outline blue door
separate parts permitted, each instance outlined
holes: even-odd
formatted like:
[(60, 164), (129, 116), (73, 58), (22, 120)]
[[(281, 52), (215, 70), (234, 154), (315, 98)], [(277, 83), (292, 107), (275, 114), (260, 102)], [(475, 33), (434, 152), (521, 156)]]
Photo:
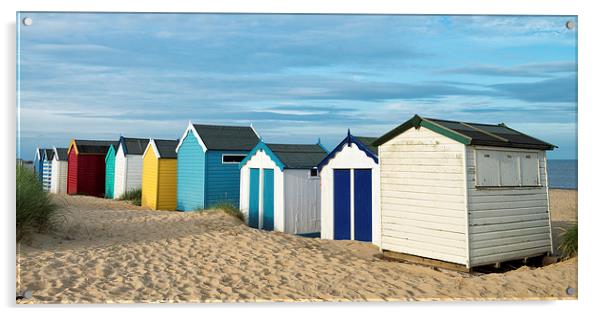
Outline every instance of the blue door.
[(354, 172), (354, 239), (361, 241), (372, 241), (372, 174), (371, 169), (355, 169)]
[(249, 221), (249, 226), (254, 228), (258, 228), (259, 224), (259, 179), (260, 181), (259, 174), (259, 168), (250, 168), (250, 176), (249, 211), (249, 216), (248, 223)]
[(274, 169), (263, 169), (263, 215), (262, 228), (265, 230), (273, 230), (274, 226)]
[(334, 239), (339, 240), (347, 240), (351, 238), (350, 229), (351, 224), (350, 193), (350, 169), (335, 169), (334, 172)]

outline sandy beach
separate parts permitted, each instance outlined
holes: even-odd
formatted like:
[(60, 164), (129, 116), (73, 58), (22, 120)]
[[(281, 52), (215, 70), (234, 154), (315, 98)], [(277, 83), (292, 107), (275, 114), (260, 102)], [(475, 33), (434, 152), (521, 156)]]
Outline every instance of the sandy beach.
[[(34, 235), (17, 246), (17, 291), (32, 290), (33, 298), (20, 303), (104, 303), (186, 302), (343, 301), (371, 301), (533, 299), (573, 299), (578, 296), (565, 293), (568, 286), (577, 289), (577, 258), (539, 268), (523, 267), (503, 273), (463, 273), (380, 259), (377, 246), (353, 241), (329, 241), (251, 229), (236, 219), (222, 212), (188, 213), (148, 210), (123, 202), (80, 196), (55, 196), (56, 201), (63, 207), (54, 232)], [(577, 219), (577, 190), (550, 190), (550, 202), (555, 235)]]

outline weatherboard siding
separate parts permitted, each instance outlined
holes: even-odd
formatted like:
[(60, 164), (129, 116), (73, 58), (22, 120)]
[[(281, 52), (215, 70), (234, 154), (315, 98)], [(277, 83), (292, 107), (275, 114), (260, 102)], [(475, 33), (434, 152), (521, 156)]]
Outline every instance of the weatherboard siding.
[[(466, 151), (467, 163), (467, 191), (469, 216), (470, 254), (470, 262), (471, 266), (493, 263), (526, 257), (544, 253), (551, 251), (551, 247), (546, 166), (546, 155), (544, 151), (532, 151), (538, 153), (539, 161), (539, 167), (540, 187), (508, 188), (476, 188), (476, 174), (475, 147), (467, 147)], [(519, 150), (523, 152), (528, 150)]]
[(117, 173), (118, 171), (116, 167), (117, 161), (115, 151), (112, 145), (107, 153), (106, 160), (105, 175), (105, 197), (110, 198), (116, 198), (115, 185), (117, 178)]
[(142, 156), (138, 155), (128, 154), (126, 161), (126, 169), (127, 171), (125, 185), (125, 189), (126, 191), (130, 190), (141, 189), (142, 167)]
[(113, 198), (117, 199), (121, 197), (125, 191), (125, 183), (127, 179), (127, 175), (126, 174), (127, 170), (127, 166), (126, 166), (128, 158), (124, 154), (123, 150), (120, 145), (115, 154), (114, 159), (114, 184), (113, 182), (114, 189), (114, 193)]
[(78, 155), (77, 172), (77, 194), (97, 196), (101, 197), (104, 196), (105, 186), (105, 155), (96, 155), (80, 154)]
[(67, 190), (67, 172), (68, 166), (67, 161), (60, 161), (56, 159), (52, 159), (52, 171), (50, 192), (57, 194), (66, 194)]
[(146, 154), (143, 159), (142, 191), (141, 196), (141, 205), (146, 206), (152, 209), (157, 209), (158, 189), (158, 183), (159, 179), (158, 172), (159, 161), (156, 156), (153, 150), (150, 149), (146, 151)]
[(78, 156), (76, 153), (74, 147), (69, 151), (68, 158), (68, 167), (67, 190), (67, 194), (77, 194), (78, 174)]
[(467, 225), (466, 221), (465, 174), (464, 164), (465, 154), (465, 145), (424, 128), (412, 128), (395, 137), (379, 147), (381, 194), (381, 224), (382, 234), (381, 245), (383, 249), (467, 265), (466, 237)]
[(225, 202), (234, 205), (239, 205), (240, 189), (240, 172), (238, 163), (222, 163), (222, 155), (227, 154), (238, 154), (245, 155), (249, 153), (248, 151), (215, 151), (209, 150), (206, 154), (206, 200), (205, 202), (208, 207), (215, 204)]
[(184, 211), (192, 211), (196, 209), (205, 207), (205, 177), (206, 173), (205, 154), (201, 146), (198, 142), (192, 131), (188, 131), (179, 148), (177, 155), (177, 209)]
[(43, 160), (42, 169), (42, 183), (44, 191), (50, 191), (51, 182), (52, 170), (52, 161), (50, 160), (45, 159)]
[(162, 210), (175, 210), (177, 205), (177, 159), (160, 159), (158, 162), (158, 182), (157, 205), (157, 209)]

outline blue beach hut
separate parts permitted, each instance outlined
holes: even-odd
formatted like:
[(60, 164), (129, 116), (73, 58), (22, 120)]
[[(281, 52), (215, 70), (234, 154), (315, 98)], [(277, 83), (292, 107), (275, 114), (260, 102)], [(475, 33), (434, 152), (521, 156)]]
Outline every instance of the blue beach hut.
[(239, 206), (239, 186), (240, 179), (239, 164), (259, 141), (259, 137), (252, 126), (228, 126), (195, 124), (189, 123), (176, 148), (177, 156), (177, 210), (184, 211), (192, 211), (198, 209), (206, 208), (219, 203), (228, 203)]
[(44, 149), (37, 147), (34, 156), (34, 164), (33, 162), (34, 170), (35, 172), (39, 182), (42, 183), (43, 179), (43, 153)]

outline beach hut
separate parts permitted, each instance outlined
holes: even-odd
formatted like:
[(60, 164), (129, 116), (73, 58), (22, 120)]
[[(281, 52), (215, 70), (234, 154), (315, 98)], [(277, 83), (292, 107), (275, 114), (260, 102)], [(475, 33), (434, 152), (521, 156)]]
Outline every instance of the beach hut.
[(320, 228), (320, 179), (316, 168), (318, 164), (327, 154), (326, 150), (319, 144), (267, 144), (260, 141), (240, 164), (240, 208), (251, 227), (309, 236), (314, 235), (319, 236)]
[(141, 188), (142, 174), (142, 157), (150, 140), (146, 138), (132, 138), (120, 137), (119, 144), (116, 150), (115, 158), (114, 187), (114, 198), (120, 198), (125, 192)]
[(175, 149), (178, 144), (179, 140), (170, 140), (150, 139), (143, 154), (142, 175), (142, 192), (141, 205), (157, 210), (176, 210), (177, 204), (177, 155)]
[(66, 194), (67, 190), (67, 177), (68, 161), (67, 148), (59, 148), (53, 147), (53, 153), (54, 151), (52, 162), (50, 193), (61, 194)]
[(42, 183), (43, 179), (42, 177), (43, 165), (43, 153), (44, 149), (38, 147), (35, 151), (34, 156), (33, 164), (35, 172), (39, 182)]
[(176, 148), (178, 162), (177, 163), (177, 209), (183, 211), (189, 211), (206, 208), (219, 203), (239, 204), (239, 187), (240, 177), (238, 165), (249, 152), (259, 142), (259, 136), (251, 126), (232, 126), (202, 125), (189, 123)]
[(50, 191), (51, 182), (52, 168), (52, 162), (54, 154), (54, 153), (53, 149), (43, 149), (42, 152), (42, 182), (43, 190), (48, 192), (49, 191)]
[(415, 259), (432, 259), (468, 269), (473, 267), (538, 256), (552, 251), (552, 244), (548, 197), (547, 165), (546, 150), (552, 150), (555, 146), (522, 133), (502, 124), (495, 125), (423, 118), (417, 115), (379, 138), (373, 143), (379, 150), (381, 177), (381, 201), (382, 249), (386, 255)]
[(321, 239), (354, 240), (370, 242), (380, 246), (380, 173), (377, 147), (371, 146), (376, 137), (364, 137), (351, 135), (349, 131), (347, 135), (318, 165), (321, 182)]
[(105, 157), (105, 191), (104, 196), (111, 199), (115, 196), (114, 192), (115, 182), (115, 161), (116, 153), (115, 146), (111, 144), (109, 148)]
[(76, 194), (97, 196), (102, 197), (105, 193), (105, 161), (106, 155), (111, 145), (117, 146), (117, 142), (100, 140), (81, 140), (73, 139), (70, 143), (68, 150), (68, 166), (67, 193), (71, 195)]

